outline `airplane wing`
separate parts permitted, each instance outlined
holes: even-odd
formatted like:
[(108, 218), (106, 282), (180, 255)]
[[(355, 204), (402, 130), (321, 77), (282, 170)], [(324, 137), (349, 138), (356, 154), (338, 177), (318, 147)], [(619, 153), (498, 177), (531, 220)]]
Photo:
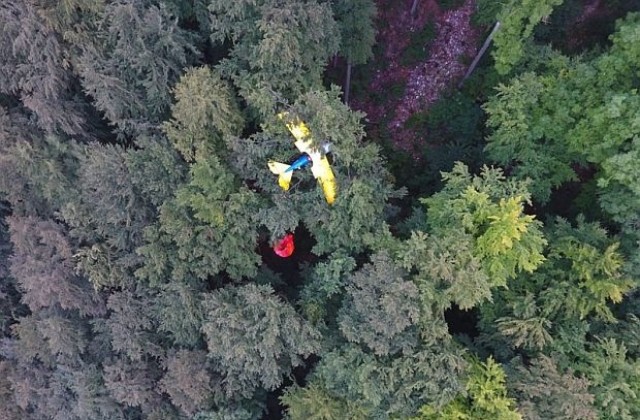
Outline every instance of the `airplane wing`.
[[(302, 153), (310, 154), (312, 151), (312, 142), (309, 128), (304, 122), (297, 118), (295, 119), (291, 119), (285, 123), (287, 127), (293, 136), (296, 140), (294, 144), (298, 150)], [(278, 115), (280, 119), (285, 119), (289, 113), (284, 112)]]
[[(307, 124), (297, 118), (286, 122), (287, 127), (296, 140), (295, 145), (301, 153), (305, 153), (310, 156), (312, 163), (311, 170), (313, 175), (318, 181), (321, 186), (327, 202), (331, 205), (335, 200), (337, 188), (335, 177), (327, 158), (318, 150), (312, 146), (311, 134)], [(284, 119), (289, 115), (283, 112), (279, 114), (279, 118)]]
[(318, 151), (310, 154), (313, 163), (311, 169), (313, 175), (318, 181), (323, 191), (326, 200), (328, 204), (332, 205), (335, 201), (337, 186), (335, 177), (326, 156), (322, 156)]

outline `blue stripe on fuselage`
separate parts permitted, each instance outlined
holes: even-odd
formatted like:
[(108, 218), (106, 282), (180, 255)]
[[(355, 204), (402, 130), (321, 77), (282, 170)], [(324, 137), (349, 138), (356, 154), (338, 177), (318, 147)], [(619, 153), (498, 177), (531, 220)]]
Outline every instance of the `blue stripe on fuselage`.
[(285, 173), (288, 172), (298, 169), (302, 168), (311, 163), (311, 159), (309, 155), (305, 153), (304, 153), (294, 161), (290, 166), (290, 167), (285, 170)]

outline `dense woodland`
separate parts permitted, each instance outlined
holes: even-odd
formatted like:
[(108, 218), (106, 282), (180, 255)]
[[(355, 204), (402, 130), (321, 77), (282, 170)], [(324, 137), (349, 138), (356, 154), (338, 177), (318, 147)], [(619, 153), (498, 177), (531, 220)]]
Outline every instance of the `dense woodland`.
[[(377, 10), (390, 2), (363, 0), (3, 0), (0, 4), (0, 410), (1, 420), (178, 419), (214, 420), (277, 419), (639, 419), (640, 415), (640, 19), (640, 2), (607, 0), (603, 17), (580, 34), (569, 29), (593, 0), (477, 0), (474, 23), (485, 37), (497, 20), (502, 24), (481, 64), (460, 89), (453, 87), (434, 106), (409, 121), (422, 141), (418, 157), (394, 150), (387, 133), (344, 102), (343, 71), (353, 70), (351, 98), (369, 94), (364, 82), (382, 60), (376, 53)], [(310, 171), (296, 171), (291, 191), (283, 192), (265, 163), (270, 159), (286, 161), (296, 154), (291, 135), (276, 114), (284, 110), (307, 121), (316, 142), (330, 141), (332, 165), (340, 188), (334, 206), (327, 205)], [(290, 259), (276, 256), (271, 246), (288, 232), (295, 234), (296, 248)], [(376, 92), (375, 100), (386, 101), (394, 92)], [(440, 1), (441, 7), (455, 8), (461, 1)], [(397, 2), (409, 12), (413, 1)]]

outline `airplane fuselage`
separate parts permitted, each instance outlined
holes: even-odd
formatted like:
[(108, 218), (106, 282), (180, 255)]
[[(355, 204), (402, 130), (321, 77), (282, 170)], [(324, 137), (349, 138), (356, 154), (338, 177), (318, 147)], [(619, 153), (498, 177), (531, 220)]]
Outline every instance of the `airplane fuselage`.
[(312, 160), (310, 156), (306, 153), (302, 153), (290, 166), (290, 167), (285, 170), (285, 172), (290, 172), (299, 169), (303, 168), (312, 163)]

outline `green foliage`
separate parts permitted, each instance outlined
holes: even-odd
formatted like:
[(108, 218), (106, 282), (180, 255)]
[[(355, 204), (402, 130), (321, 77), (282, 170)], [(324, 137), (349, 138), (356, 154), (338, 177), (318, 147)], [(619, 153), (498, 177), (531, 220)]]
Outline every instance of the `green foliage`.
[(153, 333), (156, 327), (153, 317), (150, 297), (143, 293), (137, 293), (127, 290), (125, 291), (112, 293), (108, 299), (107, 305), (111, 312), (106, 324), (109, 332), (113, 350), (125, 354), (131, 361), (138, 362), (150, 355), (157, 357), (163, 354), (159, 343), (160, 337)]
[(451, 231), (451, 235), (444, 237), (430, 237), (422, 232), (413, 232), (411, 237), (401, 246), (398, 255), (400, 266), (406, 269), (418, 271), (414, 280), (420, 292), (423, 309), (422, 316), (427, 318), (423, 322), (431, 322), (431, 310), (441, 312), (450, 307), (452, 302), (464, 310), (472, 308), (484, 300), (492, 297), (490, 281), (478, 258), (473, 255), (471, 241), (462, 231)]
[(208, 67), (191, 68), (183, 75), (174, 89), (176, 103), (171, 106), (172, 119), (163, 126), (165, 132), (176, 148), (186, 160), (191, 161), (197, 156), (207, 156), (212, 153), (221, 153), (223, 146), (222, 135), (237, 135), (242, 130), (244, 123), (237, 101), (229, 83)]
[(594, 405), (594, 395), (589, 392), (590, 381), (583, 376), (576, 376), (570, 370), (566, 372), (559, 371), (555, 361), (546, 355), (533, 360), (528, 367), (520, 366), (510, 375), (509, 382), (513, 382), (513, 387), (517, 393), (519, 404), (518, 411), (522, 413), (525, 418), (563, 418), (569, 420), (594, 420), (598, 418)]
[(137, 250), (145, 259), (145, 266), (137, 271), (138, 276), (146, 278), (153, 283), (165, 283), (168, 275), (176, 280), (193, 277), (204, 280), (225, 270), (232, 278), (255, 275), (259, 259), (255, 252), (257, 233), (255, 216), (258, 204), (257, 196), (246, 187), (237, 187), (235, 178), (214, 154), (199, 158), (190, 168), (190, 182), (177, 190), (174, 199), (165, 201), (160, 209), (159, 224), (145, 229), (146, 244)]
[(230, 42), (231, 48), (229, 55), (218, 66), (222, 74), (231, 79), (241, 95), (250, 106), (264, 116), (274, 115), (274, 93), (290, 100), (307, 91), (322, 88), (322, 72), (329, 58), (339, 50), (340, 32), (329, 4), (325, 2), (292, 0), (278, 1), (262, 0), (255, 2), (229, 2), (222, 0), (216, 0), (209, 3), (211, 27), (211, 38), (215, 43)]
[(511, 0), (503, 5), (502, 9), (496, 18), (501, 24), (500, 30), (495, 35), (493, 40), (495, 47), (493, 54), (497, 71), (501, 74), (506, 74), (510, 72), (512, 68), (522, 60), (524, 53), (524, 45), (530, 38), (536, 25), (542, 20), (546, 19), (551, 13), (553, 8), (561, 4), (563, 0)]
[(373, 57), (373, 53), (372, 48), (375, 42), (376, 31), (373, 22), (377, 12), (375, 2), (370, 0), (340, 0), (332, 3), (336, 21), (340, 31), (340, 53), (351, 64), (357, 65), (364, 64)]
[(163, 396), (155, 389), (155, 383), (159, 378), (160, 370), (152, 363), (147, 363), (140, 361), (134, 363), (121, 359), (104, 365), (104, 380), (105, 386), (115, 400), (128, 407), (139, 407), (145, 412), (150, 413), (156, 408), (162, 405), (162, 400)]
[(481, 324), (488, 335), (486, 339), (499, 341), (506, 336), (509, 346), (533, 350), (542, 350), (553, 344), (566, 327), (582, 320), (596, 318), (609, 322), (616, 322), (609, 305), (613, 302), (617, 303), (634, 287), (634, 283), (624, 274), (621, 255), (616, 244), (598, 224), (579, 221), (576, 227), (559, 218), (547, 231), (549, 246), (546, 260), (533, 274), (521, 276), (510, 284), (510, 289), (498, 293), (492, 304), (483, 306)]
[[(396, 178), (398, 185), (405, 185), (411, 193), (411, 197), (430, 195), (439, 190), (442, 186), (440, 173), (451, 171), (456, 161), (464, 162), (473, 171), (479, 170), (484, 160), (483, 152), (484, 144), (484, 114), (476, 99), (482, 93), (454, 92), (441, 98), (426, 110), (413, 113), (404, 124), (424, 140), (419, 161), (409, 156), (403, 156), (397, 151), (387, 151), (389, 161), (388, 166)], [(479, 91), (485, 91), (480, 86)]]
[(437, 346), (405, 354), (392, 358), (379, 358), (356, 347), (350, 345), (341, 347), (325, 354), (313, 373), (309, 385), (304, 388), (293, 388), (288, 391), (286, 399), (292, 403), (291, 409), (296, 413), (308, 412), (322, 400), (328, 398), (334, 402), (331, 407), (335, 410), (347, 409), (338, 418), (405, 418), (417, 411), (419, 401), (425, 401), (439, 407), (445, 405), (461, 391), (463, 386), (460, 382), (459, 378), (466, 365), (460, 350), (453, 347), (450, 343), (441, 341)]
[[(569, 294), (568, 298), (569, 307), (575, 307), (581, 318), (592, 312), (600, 316), (610, 320), (614, 319), (613, 315), (607, 307), (606, 302), (620, 303), (624, 294), (628, 292), (635, 283), (625, 276), (622, 270), (622, 257), (618, 251), (618, 244), (614, 243), (604, 246), (598, 247), (588, 244), (580, 243), (578, 238), (570, 236), (559, 236), (549, 257), (570, 262), (570, 268), (568, 272), (568, 280), (573, 283), (578, 284), (581, 292), (573, 296)], [(578, 228), (585, 230), (589, 228), (583, 225)], [(600, 240), (604, 235), (600, 233)]]
[(339, 397), (335, 397), (327, 393), (327, 391), (313, 384), (303, 388), (295, 386), (287, 388), (285, 392), (280, 398), (281, 403), (287, 407), (287, 418), (293, 420), (305, 419), (322, 420), (330, 420), (347, 417), (351, 419), (366, 419), (365, 413), (359, 412), (357, 404), (345, 401)]
[[(0, 55), (2, 59), (2, 70), (0, 74), (0, 93), (16, 97), (25, 108), (34, 114), (38, 126), (49, 132), (60, 130), (70, 135), (92, 138), (93, 134), (88, 132), (86, 117), (87, 105), (82, 103), (69, 62), (70, 51), (62, 41), (59, 33), (54, 32), (46, 18), (32, 3), (20, 0), (8, 0), (0, 10), (0, 25), (3, 29), (3, 36), (0, 40)], [(91, 2), (97, 5), (101, 2)]]
[(327, 92), (312, 92), (300, 98), (294, 109), (300, 115), (305, 116), (315, 138), (330, 142), (333, 158), (333, 166), (338, 182), (338, 198), (330, 212), (323, 211), (320, 216), (318, 205), (306, 210), (302, 219), (317, 241), (314, 252), (321, 253), (333, 251), (340, 248), (355, 251), (363, 250), (365, 235), (378, 231), (385, 216), (386, 203), (391, 198), (402, 196), (403, 191), (394, 191), (390, 181), (390, 176), (384, 167), (385, 163), (378, 147), (370, 142), (365, 142), (363, 129), (360, 121), (362, 114), (350, 111), (348, 107), (339, 101), (340, 89), (334, 88)]
[(195, 351), (179, 350), (169, 356), (166, 363), (166, 373), (160, 381), (160, 387), (170, 396), (172, 403), (188, 415), (192, 415), (196, 412), (207, 408), (213, 392), (213, 382), (207, 370), (206, 352), (201, 350)]
[(131, 180), (139, 194), (143, 197), (145, 201), (157, 208), (174, 195), (175, 191), (186, 179), (187, 167), (179, 156), (166, 137), (161, 136), (144, 135), (136, 139), (136, 149), (127, 149), (125, 158), (127, 167)]
[(261, 405), (254, 402), (244, 402), (242, 403), (229, 403), (217, 408), (218, 409), (199, 412), (194, 418), (196, 420), (250, 420), (259, 418), (264, 409)]
[(577, 373), (583, 375), (589, 382), (589, 393), (594, 396), (593, 404), (600, 419), (632, 419), (638, 416), (640, 412), (636, 397), (640, 391), (638, 386), (639, 364), (637, 358), (630, 355), (625, 344), (617, 339), (596, 337), (588, 342), (585, 335), (565, 336), (560, 339), (553, 349), (557, 353), (558, 364), (561, 369), (573, 369)]
[(452, 172), (443, 174), (445, 186), (442, 191), (427, 199), (421, 201), (428, 206), (427, 220), (432, 231), (436, 236), (446, 236), (448, 232), (457, 231), (469, 236), (472, 243), (472, 254), (479, 259), (488, 276), (491, 286), (505, 286), (508, 279), (515, 277), (519, 271), (532, 272), (544, 261), (542, 251), (546, 242), (540, 230), (540, 223), (535, 221), (533, 216), (524, 214), (523, 203), (528, 201), (529, 197), (525, 184), (506, 180), (501, 170), (484, 167), (480, 176), (471, 176), (464, 164), (456, 164)]
[[(632, 14), (620, 22), (609, 47), (572, 59), (528, 41), (536, 24), (560, 0), (493, 2), (480, 1), (480, 15), (499, 14), (505, 30), (496, 36), (497, 67), (502, 71), (527, 70), (502, 86), (486, 107), (493, 132), (488, 150), (512, 178), (497, 169), (481, 168), (484, 119), (481, 106), (497, 76), (495, 69), (469, 80), (463, 93), (452, 94), (410, 121), (407, 128), (421, 133), (427, 142), (418, 165), (365, 139), (364, 116), (341, 103), (341, 89), (323, 87), (325, 65), (337, 53), (356, 66), (372, 58), (374, 5), (370, 0), (141, 1), (7, 0), (0, 7), (0, 308), (0, 418), (9, 420), (196, 419), (251, 419), (277, 416), (273, 398), (279, 394), (288, 418), (348, 419), (429, 418), (604, 418), (640, 418), (638, 364), (640, 333), (636, 288), (638, 224), (638, 72), (640, 15)], [(315, 148), (331, 143), (329, 156), (338, 184), (337, 201), (329, 207), (308, 168), (296, 171), (290, 191), (283, 192), (265, 163), (271, 159), (287, 162), (298, 154), (284, 122), (276, 117), (281, 110), (308, 123)], [(619, 235), (609, 234), (593, 221), (549, 222), (545, 231), (528, 210), (549, 216), (559, 200), (548, 207), (532, 206), (529, 193), (541, 202), (569, 181), (580, 181), (582, 207), (598, 201), (609, 218), (600, 222)], [(287, 232), (296, 232), (296, 252), (287, 260), (274, 255), (270, 245)], [(413, 38), (408, 54), (422, 52), (435, 27), (430, 24)], [(405, 189), (395, 190), (385, 154), (392, 160), (400, 185), (410, 179), (413, 199), (401, 200)], [(426, 196), (420, 209), (405, 221), (405, 204)], [(399, 93), (403, 83), (375, 94), (381, 102)], [(600, 211), (589, 211), (587, 218), (601, 218)], [(444, 171), (441, 191), (437, 172)]]
[(602, 54), (586, 59), (571, 60), (556, 53), (545, 57), (537, 74), (525, 73), (499, 89), (499, 94), (486, 105), (489, 116), (488, 124), (496, 130), (488, 139), (487, 150), (492, 158), (505, 165), (514, 165), (514, 175), (520, 178), (531, 178), (533, 196), (543, 202), (548, 200), (552, 189), (570, 180), (577, 180), (576, 168), (589, 164), (595, 170), (601, 207), (629, 234), (636, 235), (636, 229), (632, 227), (638, 219), (638, 192), (634, 181), (637, 171), (634, 160), (637, 156), (639, 127), (635, 112), (638, 105), (637, 84), (634, 80), (637, 72), (637, 59), (640, 55), (637, 30), (640, 20), (640, 15), (631, 14), (617, 25), (617, 32), (610, 37), (614, 45)]
[(467, 398), (459, 397), (443, 407), (437, 408), (427, 405), (420, 408), (419, 415), (413, 420), (435, 420), (439, 419), (446, 420), (452, 419), (461, 420), (491, 419), (502, 420), (522, 420), (522, 415), (514, 408), (514, 400), (508, 397), (505, 381), (505, 374), (501, 366), (490, 357), (485, 363), (475, 360), (469, 365), (466, 383)]
[(395, 266), (385, 252), (372, 256), (372, 264), (367, 264), (351, 276), (346, 287), (346, 298), (342, 305), (338, 318), (338, 324), (343, 335), (351, 342), (364, 344), (377, 355), (383, 356), (401, 351), (407, 352), (417, 344), (417, 337), (415, 325), (418, 321), (420, 310), (418, 288), (410, 281), (404, 280), (405, 274), (402, 270)]
[(303, 360), (318, 349), (318, 332), (296, 313), (292, 307), (275, 296), (271, 287), (250, 284), (240, 287), (226, 287), (206, 296), (203, 304), (207, 314), (201, 330), (206, 334), (208, 356), (222, 373), (224, 378), (223, 386), (226, 396), (241, 395), (248, 399), (259, 386), (271, 391), (282, 384), (283, 376), (291, 372), (291, 369), (302, 364)]
[(333, 254), (328, 257), (327, 261), (316, 264), (313, 269), (305, 278), (305, 283), (300, 293), (300, 303), (305, 316), (314, 323), (319, 323), (324, 320), (329, 315), (336, 315), (332, 310), (336, 305), (335, 298), (341, 296), (345, 286), (346, 278), (356, 267), (356, 262), (352, 257), (339, 254)]
[[(583, 12), (585, 6), (578, 0), (564, 0), (561, 4), (554, 8), (553, 12), (548, 17), (544, 19), (544, 24), (536, 27), (534, 31), (535, 39), (537, 43), (552, 44), (555, 48), (559, 48), (565, 51), (575, 51), (575, 47), (571, 49), (570, 44), (584, 44), (590, 40), (575, 39), (575, 38), (590, 37), (599, 31), (596, 28), (592, 31), (576, 36), (575, 30), (580, 28), (576, 23)], [(599, 26), (603, 23), (596, 20), (588, 22), (589, 27), (595, 24)], [(610, 33), (613, 28), (606, 28)]]
[(12, 276), (16, 279), (19, 290), (23, 293), (23, 301), (33, 312), (45, 308), (59, 308), (72, 311), (76, 310), (84, 316), (103, 314), (105, 310), (104, 305), (99, 295), (89, 288), (87, 283), (75, 273), (73, 258), (73, 250), (65, 234), (63, 227), (52, 221), (46, 221), (31, 217), (23, 217), (11, 216), (8, 220), (10, 233), (13, 246), (13, 254), (10, 258), (10, 267)]
[(107, 146), (92, 143), (82, 146), (76, 145), (73, 151), (77, 161), (78, 168), (76, 172), (80, 187), (78, 193), (70, 199), (60, 213), (64, 220), (70, 227), (70, 235), (77, 241), (82, 244), (74, 254), (77, 270), (85, 274), (96, 288), (125, 286), (131, 284), (133, 271), (141, 261), (132, 254), (134, 250), (143, 243), (143, 231), (155, 217), (155, 208), (146, 200), (133, 180), (132, 173), (127, 161), (128, 155), (121, 146)]
[(577, 180), (577, 176), (571, 166), (572, 162), (582, 162), (579, 155), (568, 150), (564, 142), (548, 140), (562, 136), (558, 129), (564, 124), (572, 123), (572, 119), (568, 112), (571, 108), (557, 109), (562, 112), (551, 118), (544, 109), (539, 109), (537, 104), (541, 102), (557, 103), (557, 98), (551, 99), (556, 86), (548, 86), (556, 77), (538, 77), (530, 73), (525, 73), (507, 86), (499, 85), (497, 95), (484, 107), (489, 115), (487, 124), (495, 129), (488, 140), (487, 150), (491, 158), (504, 165), (515, 164), (514, 175), (521, 179), (529, 178), (533, 180), (531, 184), (532, 193), (535, 198), (544, 202), (548, 201), (552, 189), (565, 182)]
[(205, 312), (202, 306), (203, 297), (200, 290), (191, 283), (176, 283), (172, 282), (161, 286), (161, 290), (155, 298), (155, 307), (152, 313), (158, 326), (159, 331), (170, 334), (175, 346), (192, 348), (198, 347), (203, 341), (203, 336), (200, 330), (205, 317)]
[(65, 206), (67, 202), (71, 201), (77, 189), (73, 184), (73, 174), (77, 166), (77, 161), (72, 157), (70, 145), (64, 142), (58, 137), (53, 135), (42, 138), (37, 131), (32, 134), (28, 133), (29, 128), (26, 121), (9, 117), (3, 120), (6, 125), (3, 131), (2, 157), (0, 164), (5, 173), (12, 173), (12, 177), (0, 177), (0, 189), (6, 196), (6, 200), (12, 205), (14, 213), (18, 215), (39, 216), (48, 217)]
[(476, 7), (476, 13), (472, 16), (472, 20), (476, 25), (487, 26), (495, 24), (497, 17), (500, 12), (510, 0), (478, 0)]
[(254, 253), (255, 236), (232, 236), (228, 232), (240, 232), (256, 228), (247, 217), (237, 219), (239, 224), (228, 222), (223, 227), (203, 223), (190, 214), (190, 210), (171, 201), (164, 204), (160, 211), (159, 224), (151, 226), (145, 229), (146, 244), (136, 250), (144, 259), (144, 265), (136, 271), (136, 275), (154, 285), (165, 283), (169, 280), (181, 282), (194, 278), (202, 280), (215, 276), (225, 270), (230, 275), (237, 278), (255, 273), (258, 256)]
[(354, 254), (365, 250), (366, 238), (378, 231), (384, 219), (388, 200), (402, 195), (402, 191), (394, 191), (378, 147), (374, 143), (364, 141), (364, 132), (361, 122), (362, 114), (351, 110), (340, 101), (341, 90), (334, 86), (330, 91), (313, 91), (301, 96), (289, 110), (290, 114), (299, 116), (309, 126), (316, 148), (327, 142), (331, 144), (332, 168), (337, 180), (338, 189), (336, 202), (330, 207), (326, 203), (316, 182), (308, 171), (296, 171), (293, 184), (288, 192), (283, 192), (266, 164), (269, 159), (286, 161), (297, 153), (291, 136), (282, 122), (273, 116), (263, 128), (263, 132), (246, 139), (227, 137), (227, 143), (232, 152), (229, 158), (234, 171), (243, 179), (251, 179), (253, 185), (271, 200), (260, 210), (258, 223), (266, 227), (274, 241), (288, 230), (294, 230), (301, 220), (316, 241), (313, 252), (318, 255), (340, 251)]
[(64, 0), (56, 2), (42, 0), (35, 3), (38, 12), (49, 27), (60, 33), (69, 35), (73, 30), (75, 25), (80, 25), (99, 16), (104, 10), (105, 4), (104, 0)]
[(189, 63), (193, 49), (188, 34), (182, 30), (163, 4), (146, 7), (144, 2), (123, 1), (108, 3), (87, 38), (80, 41), (81, 54), (75, 57), (74, 64), (81, 79), (84, 91), (93, 98), (94, 106), (103, 113), (110, 123), (117, 125), (120, 130), (128, 134), (138, 129), (140, 125), (159, 123), (168, 110), (170, 102), (170, 86), (177, 81), (183, 67)]
[[(549, 311), (566, 311), (569, 315), (583, 317), (593, 314), (610, 321), (615, 320), (607, 302), (619, 303), (625, 294), (635, 285), (625, 274), (622, 268), (623, 258), (618, 249), (618, 244), (607, 236), (606, 231), (594, 223), (588, 224), (580, 220), (576, 229), (572, 228), (566, 221), (558, 220), (551, 240), (552, 246), (549, 254), (550, 272), (544, 271), (540, 272), (554, 279), (553, 283), (564, 290), (565, 300), (560, 303), (552, 291), (548, 291), (549, 295), (544, 297)], [(562, 281), (558, 281), (560, 272), (563, 272)]]

